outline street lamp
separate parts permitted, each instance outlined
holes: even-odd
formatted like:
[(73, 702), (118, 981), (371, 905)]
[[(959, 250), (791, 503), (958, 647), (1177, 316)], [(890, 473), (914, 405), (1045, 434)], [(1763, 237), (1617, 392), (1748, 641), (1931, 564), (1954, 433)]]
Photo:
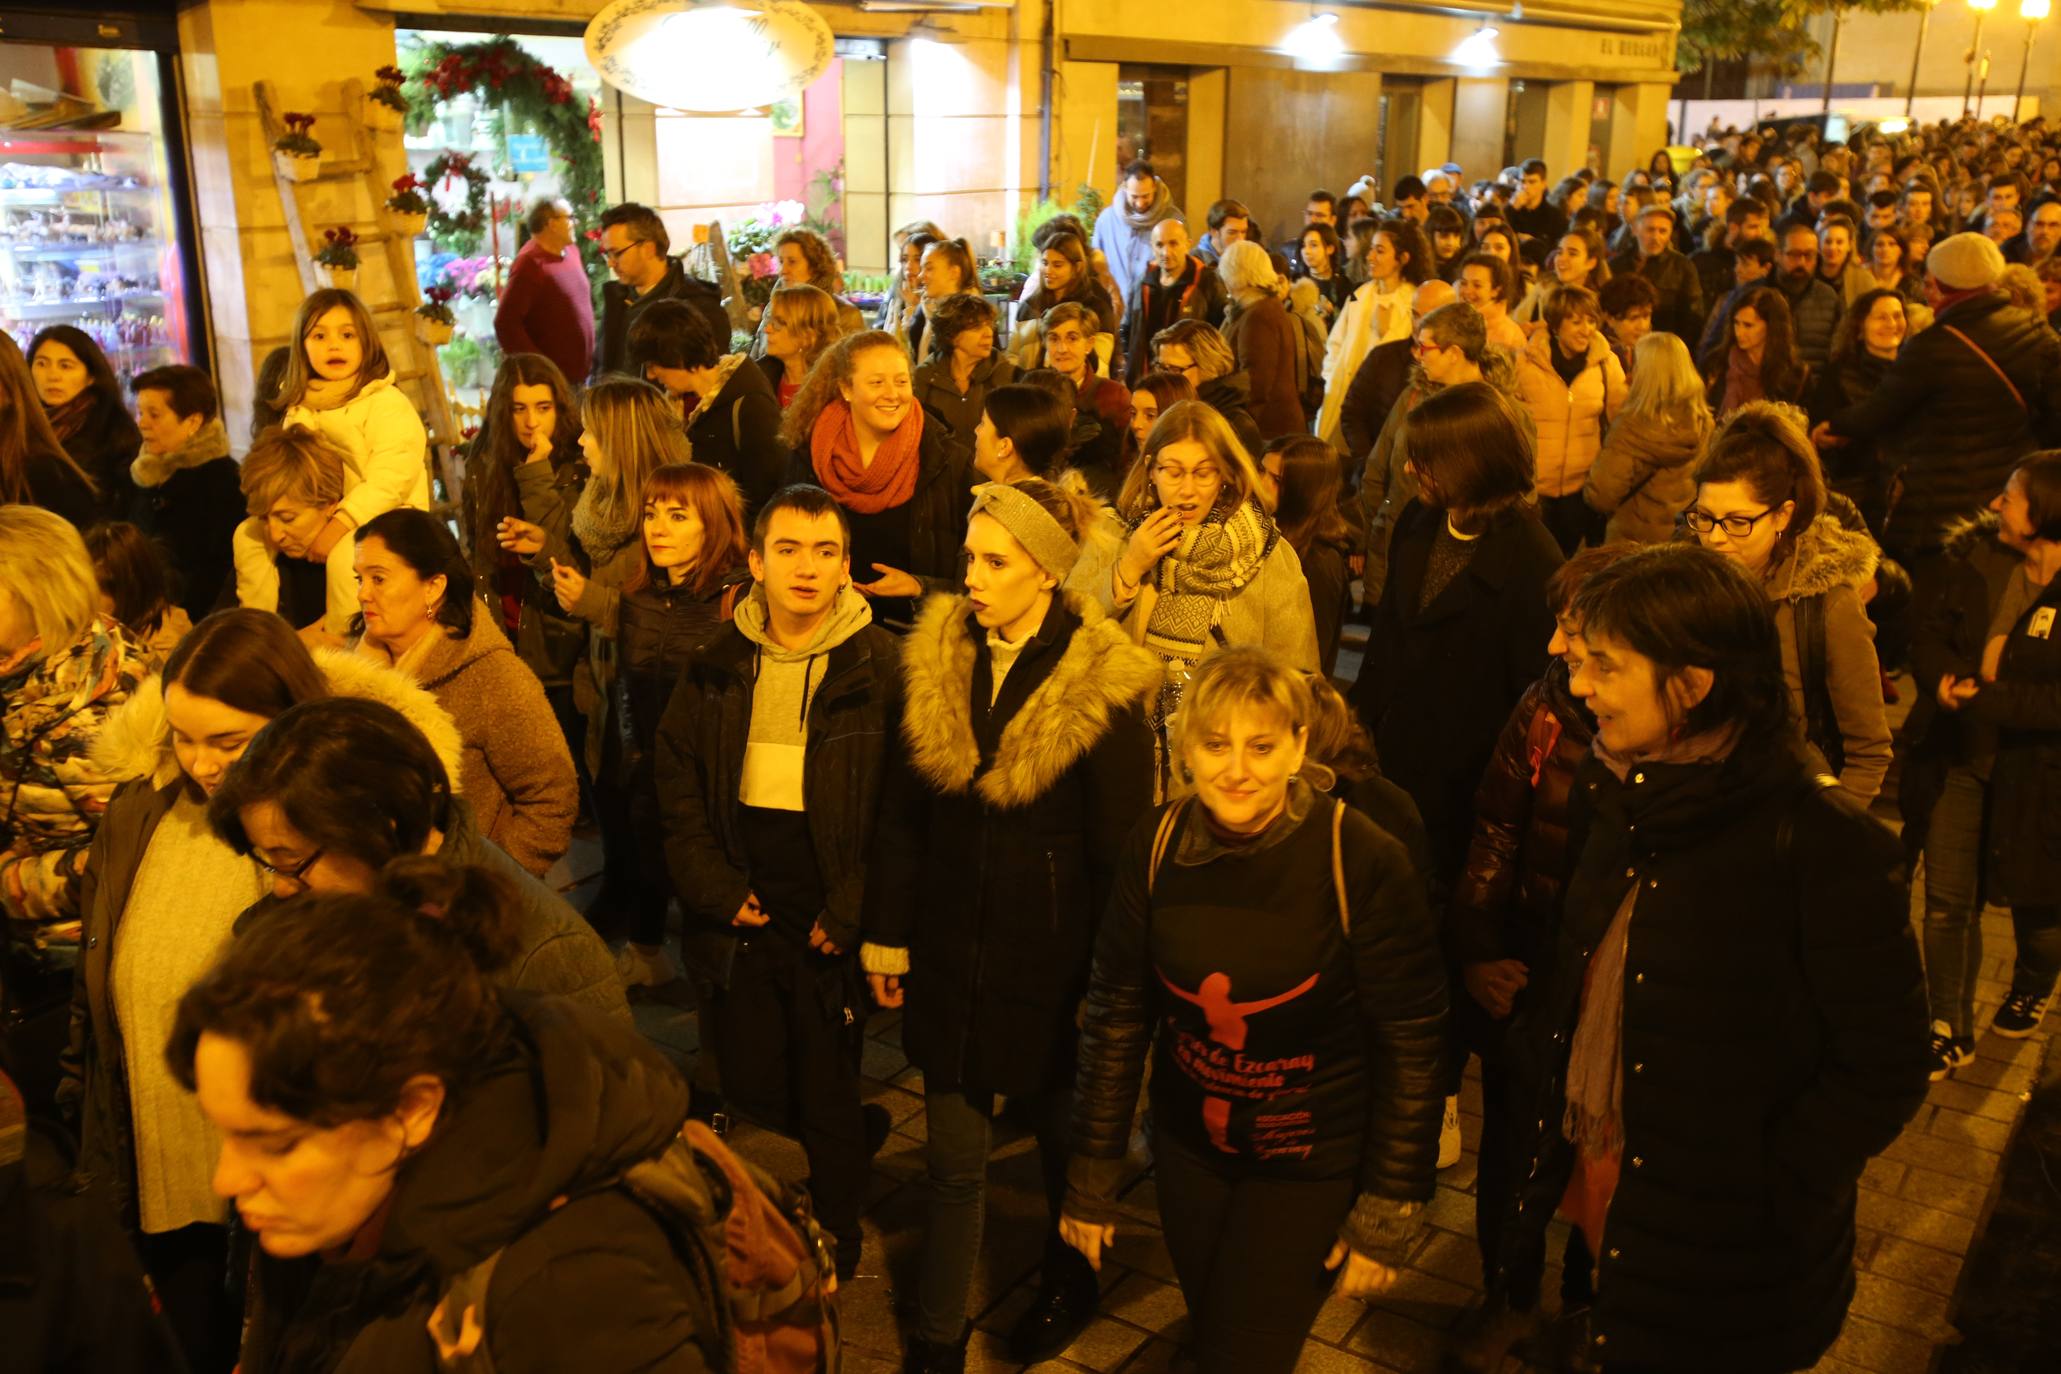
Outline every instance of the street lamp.
[(1905, 116), (1911, 116), (1914, 112), (1915, 89), (1919, 76), (1920, 64), (1931, 13), (1939, 0), (1928, 0), (1921, 12), (1920, 24), (1915, 45), (1910, 79), (1907, 86)]
[(2020, 14), (2026, 21), (2026, 35), (2021, 61), (2021, 70), (2011, 116), (2012, 121), (2017, 121), (2022, 104), (2031, 47), (2034, 40), (2037, 23), (2049, 15), (2051, 0), (2021, 0)]
[(1981, 49), (1981, 36), (1983, 21), (1987, 13), (1995, 7), (1996, 0), (1968, 0), (1970, 9), (1975, 12), (1975, 25), (1970, 47), (1964, 60), (1967, 67), (1966, 80), (1964, 84), (1964, 118), (1971, 112), (1971, 96), (1973, 92), (1975, 79), (1975, 69)]

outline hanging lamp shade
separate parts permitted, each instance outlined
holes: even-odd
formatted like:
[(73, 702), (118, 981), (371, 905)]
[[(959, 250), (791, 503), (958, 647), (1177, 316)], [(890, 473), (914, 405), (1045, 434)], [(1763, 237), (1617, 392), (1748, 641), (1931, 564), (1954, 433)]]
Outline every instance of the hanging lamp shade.
[(794, 96), (826, 70), (834, 56), (834, 35), (823, 19), (799, 0), (615, 0), (596, 15), (584, 33), (588, 59), (604, 81), (622, 92), (661, 106), (696, 113), (731, 113), (761, 108)]

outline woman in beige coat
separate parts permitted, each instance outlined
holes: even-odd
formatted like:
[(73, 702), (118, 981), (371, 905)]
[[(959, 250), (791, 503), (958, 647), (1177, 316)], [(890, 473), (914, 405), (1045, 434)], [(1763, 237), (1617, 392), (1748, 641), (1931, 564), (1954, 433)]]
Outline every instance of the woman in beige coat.
[(1712, 422), (1702, 380), (1684, 343), (1671, 333), (1650, 333), (1636, 344), (1630, 392), (1589, 472), (1581, 493), (1591, 510), (1608, 517), (1604, 541), (1665, 542), (1673, 538), (1677, 519), (1696, 497), (1695, 482), (1690, 470), (1711, 432)]

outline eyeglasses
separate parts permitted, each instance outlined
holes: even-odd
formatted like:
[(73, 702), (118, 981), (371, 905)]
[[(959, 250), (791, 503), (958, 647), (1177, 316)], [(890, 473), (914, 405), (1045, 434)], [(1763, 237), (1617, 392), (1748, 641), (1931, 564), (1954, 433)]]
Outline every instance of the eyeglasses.
[(1412, 339), (1411, 351), (1413, 356), (1420, 359), (1431, 353), (1437, 352), (1448, 346), (1431, 339), (1420, 339)]
[(1206, 466), (1189, 469), (1170, 464), (1155, 465), (1154, 474), (1156, 479), (1171, 489), (1178, 490), (1191, 483), (1198, 489), (1218, 484), (1221, 480), (1221, 473), (1215, 466)]
[(1173, 364), (1163, 358), (1157, 360), (1157, 364), (1160, 369), (1183, 375), (1199, 375), (1200, 370), (1199, 364), (1192, 362), (1179, 365)]
[(267, 874), (294, 884), (304, 890), (308, 887), (305, 876), (324, 855), (325, 850), (318, 847), (304, 859), (290, 867), (275, 866), (254, 851), (251, 856), (255, 864)]
[(633, 240), (615, 249), (603, 249), (602, 254), (605, 260), (612, 266), (617, 265), (621, 256), (642, 243), (650, 242), (646, 240)]
[(1774, 508), (1768, 508), (1756, 515), (1733, 514), (1717, 518), (1697, 508), (1691, 508), (1684, 513), (1683, 520), (1688, 529), (1698, 535), (1705, 535), (1721, 527), (1729, 539), (1743, 539), (1750, 536), (1759, 522), (1774, 513)]

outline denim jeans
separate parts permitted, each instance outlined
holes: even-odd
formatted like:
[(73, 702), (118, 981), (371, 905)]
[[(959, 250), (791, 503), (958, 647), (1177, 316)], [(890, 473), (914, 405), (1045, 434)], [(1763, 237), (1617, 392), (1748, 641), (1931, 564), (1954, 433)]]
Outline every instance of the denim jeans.
[(1931, 1017), (1946, 1023), (1957, 1038), (1974, 1038), (1974, 993), (1982, 962), (1980, 913), (1983, 902), (1982, 872), (1988, 785), (1967, 768), (1956, 767), (1947, 771), (1942, 792), (1932, 810), (1925, 838), (1925, 908), (1923, 950)]
[[(964, 1327), (974, 1265), (980, 1256), (985, 1214), (985, 1186), (991, 1139), (993, 1097), (926, 1087), (927, 1163), (930, 1198), (919, 1281), (917, 1334), (929, 1342), (956, 1343)], [(1036, 1137), (1048, 1206), (1046, 1253), (1048, 1261), (1058, 1247), (1057, 1220), (1064, 1189), (1071, 1104), (1071, 1087), (1057, 1087), (1036, 1098), (1014, 1100), (1028, 1113)]]

